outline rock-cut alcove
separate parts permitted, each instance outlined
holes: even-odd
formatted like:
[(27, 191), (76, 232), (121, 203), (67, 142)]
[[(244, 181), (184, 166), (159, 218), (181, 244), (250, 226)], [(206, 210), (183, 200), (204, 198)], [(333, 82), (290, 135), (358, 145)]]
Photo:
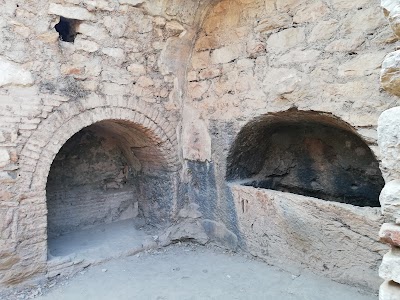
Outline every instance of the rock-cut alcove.
[(169, 170), (159, 145), (151, 137), (151, 133), (140, 125), (120, 120), (106, 120), (91, 125), (74, 134), (63, 146), (55, 157), (50, 170), (46, 187), (48, 215), (48, 239), (50, 256), (62, 256), (96, 247), (96, 243), (101, 249), (105, 248), (103, 240), (109, 238), (113, 247), (120, 251), (125, 249), (125, 245), (133, 247), (136, 234), (139, 240), (144, 237), (135, 229), (146, 225), (157, 226), (170, 218), (174, 194), (174, 173)]
[(293, 110), (260, 117), (246, 125), (238, 135), (232, 147), (228, 157), (227, 180), (259, 188), (270, 189), (319, 198), (325, 200), (346, 203), (358, 206), (379, 207), (379, 194), (384, 184), (378, 162), (369, 147), (354, 131), (349, 125), (327, 114)]

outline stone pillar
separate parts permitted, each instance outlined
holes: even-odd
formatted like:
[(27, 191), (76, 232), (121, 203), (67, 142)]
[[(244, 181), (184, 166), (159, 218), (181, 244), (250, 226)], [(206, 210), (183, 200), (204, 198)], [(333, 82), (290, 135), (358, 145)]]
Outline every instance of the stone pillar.
[[(380, 286), (379, 297), (380, 300), (395, 300), (400, 299), (400, 107), (396, 107), (387, 110), (381, 114), (378, 123), (378, 141), (382, 158), (381, 168), (386, 184), (380, 195), (380, 201), (383, 215), (387, 223), (382, 225), (379, 235), (381, 241), (390, 245), (391, 249), (383, 258), (379, 271), (379, 275), (386, 281)], [(400, 97), (400, 51), (394, 51), (386, 56), (382, 64), (381, 77), (381, 85), (387, 92)], [(400, 2), (397, 0), (382, 0), (381, 5), (386, 16), (395, 34), (400, 38)]]

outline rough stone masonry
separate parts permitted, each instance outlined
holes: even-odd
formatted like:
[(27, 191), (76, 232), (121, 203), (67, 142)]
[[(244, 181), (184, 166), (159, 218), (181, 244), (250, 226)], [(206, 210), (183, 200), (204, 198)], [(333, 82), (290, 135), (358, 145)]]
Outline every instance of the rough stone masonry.
[[(393, 0), (382, 0), (382, 7), (374, 0), (54, 0), (24, 1), (10, 0), (3, 3), (0, 16), (0, 288), (46, 278), (51, 268), (47, 250), (47, 238), (75, 230), (138, 216), (167, 234), (170, 240), (192, 239), (206, 243), (212, 241), (248, 252), (268, 262), (283, 266), (287, 262), (341, 282), (377, 290), (380, 284), (378, 268), (385, 253), (379, 274), (387, 281), (381, 286), (380, 299), (400, 299), (398, 257), (398, 167), (400, 154), (398, 150), (399, 62), (398, 43), (400, 3)], [(392, 250), (379, 241), (379, 229), (385, 221), (380, 234), (382, 241), (391, 244)], [(196, 207), (195, 213), (187, 213), (187, 207)], [(365, 203), (363, 194), (373, 197)]]

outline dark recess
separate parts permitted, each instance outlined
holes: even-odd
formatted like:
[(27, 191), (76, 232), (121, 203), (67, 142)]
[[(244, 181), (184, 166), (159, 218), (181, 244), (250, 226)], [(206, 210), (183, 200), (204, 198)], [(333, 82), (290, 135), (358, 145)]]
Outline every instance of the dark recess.
[(274, 121), (270, 118), (257, 120), (246, 125), (238, 135), (229, 152), (226, 177), (228, 181), (240, 183), (244, 185), (287, 192), (360, 206), (380, 207), (379, 194), (384, 185), (378, 162), (369, 147), (359, 136), (342, 126), (335, 126), (334, 122), (318, 122), (316, 118), (307, 119), (298, 114), (293, 118), (280, 116)]
[(78, 23), (78, 21), (77, 20), (60, 17), (60, 21), (55, 27), (56, 30), (59, 34), (60, 40), (73, 43), (77, 34), (76, 31), (76, 27)]

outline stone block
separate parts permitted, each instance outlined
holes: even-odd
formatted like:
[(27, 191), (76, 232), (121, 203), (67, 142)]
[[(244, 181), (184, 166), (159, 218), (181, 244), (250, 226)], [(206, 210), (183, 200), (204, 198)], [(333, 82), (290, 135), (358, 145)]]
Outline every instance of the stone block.
[(304, 28), (290, 28), (281, 31), (277, 33), (272, 34), (267, 41), (267, 50), (273, 52), (283, 52), (295, 46), (299, 46), (301, 44), (305, 41), (305, 33)]
[(333, 19), (329, 20), (320, 22), (315, 25), (310, 34), (308, 40), (310, 42), (314, 42), (320, 40), (327, 40), (331, 38), (336, 31), (337, 33), (338, 27), (338, 21)]
[(144, 3), (146, 1), (142, 0), (118, 0), (120, 4), (124, 4), (134, 6), (138, 6)]
[(394, 180), (387, 183), (382, 190), (379, 198), (381, 205), (381, 210), (384, 215), (392, 220), (400, 218), (400, 180)]
[(359, 46), (361, 46), (364, 41), (364, 39), (357, 37), (353, 38), (347, 38), (335, 40), (326, 46), (325, 51), (330, 52), (350, 52), (355, 51), (357, 50)]
[(119, 48), (103, 48), (101, 51), (105, 54), (111, 57), (119, 59), (123, 59), (125, 56), (123, 49)]
[(54, 3), (50, 3), (48, 11), (49, 14), (51, 14), (65, 17), (66, 18), (80, 20), (92, 20), (94, 19), (94, 15), (92, 14), (87, 10), (83, 8), (79, 7), (62, 6), (62, 5)]
[(385, 243), (387, 243), (397, 247), (400, 247), (400, 226), (395, 224), (386, 223), (382, 225), (382, 226), (379, 233), (380, 240)]
[(321, 1), (317, 1), (313, 3), (303, 7), (297, 11), (293, 18), (293, 22), (297, 23), (312, 22), (323, 18), (325, 15), (329, 13), (329, 9), (328, 6), (323, 2)]
[(218, 49), (214, 50), (211, 55), (211, 61), (213, 64), (228, 63), (238, 58), (241, 54), (241, 50), (240, 45), (235, 44), (235, 45), (226, 46)]
[(383, 112), (380, 116), (378, 120), (378, 142), (380, 149), (381, 156), (382, 160), (381, 165), (382, 174), (386, 181), (400, 179), (400, 160), (398, 159), (400, 156), (400, 107), (395, 107), (387, 110)]
[(134, 76), (138, 76), (146, 74), (146, 70), (144, 65), (139, 64), (135, 63), (133, 63), (127, 67), (127, 70), (133, 74)]
[(385, 280), (392, 280), (397, 283), (400, 283), (400, 249), (396, 248), (397, 247), (392, 247), (391, 251), (387, 253), (383, 256), (382, 262), (379, 269), (379, 276)]
[(400, 36), (400, 5), (399, 1), (395, 0), (381, 0), (381, 5), (384, 9), (385, 14), (387, 17), (389, 21), (393, 31), (399, 38)]
[(400, 50), (398, 50), (387, 54), (382, 63), (382, 66), (380, 79), (382, 87), (388, 92), (397, 96), (400, 96)]
[(377, 73), (381, 66), (383, 59), (385, 55), (384, 53), (368, 53), (366, 54), (358, 55), (353, 59), (346, 62), (338, 67), (338, 75), (343, 77), (352, 76), (361, 77), (370, 75), (374, 73)]
[(207, 67), (210, 63), (210, 55), (209, 51), (202, 51), (200, 52), (195, 52), (192, 57), (192, 68), (195, 70), (199, 69), (203, 69)]
[(284, 28), (289, 26), (292, 22), (292, 18), (287, 14), (281, 13), (281, 14), (269, 16), (269, 17), (258, 22), (257, 26), (254, 29), (255, 32), (263, 33), (266, 32), (279, 28)]
[(0, 167), (3, 167), (10, 163), (10, 156), (8, 150), (5, 148), (0, 148)]
[(392, 281), (386, 281), (380, 286), (379, 293), (379, 300), (400, 300), (400, 285)]
[(77, 32), (83, 34), (96, 40), (103, 40), (109, 37), (106, 31), (103, 27), (91, 25), (84, 23), (82, 23), (78, 25), (76, 29)]
[(0, 57), (0, 87), (10, 85), (19, 85), (24, 86), (33, 85), (34, 81), (32, 74), (27, 70), (20, 66), (12, 62)]
[(213, 242), (223, 247), (233, 251), (237, 250), (238, 246), (238, 239), (236, 235), (232, 231), (228, 230), (224, 224), (216, 221), (206, 219), (201, 221), (201, 223), (211, 242)]
[(82, 50), (88, 52), (95, 52), (99, 49), (99, 45), (95, 42), (81, 38), (80, 36), (77, 36), (74, 42), (75, 48), (78, 50)]

